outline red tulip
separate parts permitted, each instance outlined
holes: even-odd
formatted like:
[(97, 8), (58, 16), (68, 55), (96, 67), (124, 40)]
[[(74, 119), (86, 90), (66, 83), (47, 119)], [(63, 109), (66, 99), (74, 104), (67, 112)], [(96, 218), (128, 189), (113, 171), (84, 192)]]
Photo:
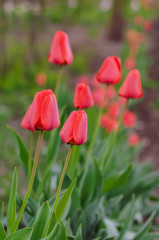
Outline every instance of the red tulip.
[(83, 109), (92, 107), (94, 104), (94, 102), (92, 94), (90, 88), (87, 84), (83, 83), (81, 83), (76, 86), (76, 87), (73, 103), (74, 107), (77, 108)]
[(61, 31), (57, 31), (53, 37), (53, 40), (48, 59), (50, 63), (55, 64), (63, 65), (66, 64), (71, 64), (73, 61), (73, 55), (72, 50), (70, 44), (68, 35), (65, 32)]
[(126, 70), (130, 70), (135, 68), (136, 66), (136, 61), (134, 57), (129, 56), (128, 58), (127, 56), (127, 60), (126, 58), (124, 65)]
[(116, 102), (112, 103), (109, 107), (109, 112), (110, 116), (112, 116), (114, 118), (118, 118), (120, 116), (121, 112), (121, 108), (120, 103)]
[[(101, 88), (99, 89), (94, 89), (93, 92), (93, 97), (95, 102), (98, 107), (100, 107), (102, 104), (104, 100), (105, 95), (105, 91), (107, 90)], [(107, 107), (108, 102), (106, 101), (108, 100), (105, 100), (104, 105), (104, 107)]]
[(141, 83), (140, 73), (136, 68), (135, 70), (131, 70), (128, 74), (125, 80), (119, 90), (119, 95), (126, 98), (130, 98), (134, 99), (142, 97), (143, 95)]
[(101, 127), (105, 128), (107, 131), (109, 133), (113, 131), (116, 131), (118, 126), (118, 121), (110, 116), (109, 114), (104, 114), (101, 116), (101, 120), (100, 123)]
[(151, 31), (153, 28), (153, 21), (151, 20), (146, 20), (144, 24), (144, 30), (147, 31)]
[(88, 76), (87, 75), (83, 75), (78, 78), (78, 83), (84, 83), (89, 85), (90, 84), (90, 80)]
[(60, 125), (59, 115), (58, 108), (55, 95), (53, 94), (52, 90), (48, 89), (50, 90), (44, 90), (35, 94), (33, 101), (26, 113), (22, 121), (21, 126), (29, 130), (35, 131), (39, 130), (48, 131), (52, 130), (56, 128)]
[(101, 83), (112, 84), (116, 84), (120, 81), (122, 77), (121, 66), (121, 61), (119, 57), (113, 56), (111, 57), (107, 57), (99, 70), (96, 77), (97, 77), (97, 81), (99, 81)]
[(116, 94), (116, 89), (113, 85), (109, 85), (107, 89), (107, 95), (108, 99), (112, 99), (115, 98)]
[(42, 86), (44, 86), (46, 83), (47, 79), (46, 78), (46, 74), (41, 72), (42, 73), (38, 73), (36, 76), (35, 80), (37, 84), (37, 85)]
[(128, 143), (132, 146), (137, 146), (139, 144), (140, 140), (140, 138), (138, 134), (132, 133), (134, 134), (131, 134), (128, 138)]
[(61, 131), (60, 132), (60, 136), (63, 142), (64, 142), (67, 144), (80, 145), (86, 142), (87, 138), (87, 115), (84, 110), (77, 110), (79, 111), (74, 111), (71, 113), (63, 126)]
[(135, 124), (137, 119), (136, 114), (135, 114), (128, 110), (126, 110), (123, 117), (123, 123), (125, 127), (133, 127)]

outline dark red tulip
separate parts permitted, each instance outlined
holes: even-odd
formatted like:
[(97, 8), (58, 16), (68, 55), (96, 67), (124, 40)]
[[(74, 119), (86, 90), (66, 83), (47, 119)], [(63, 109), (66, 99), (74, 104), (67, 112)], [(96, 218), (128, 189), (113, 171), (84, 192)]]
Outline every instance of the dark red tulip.
[(137, 146), (140, 142), (140, 138), (138, 134), (135, 133), (131, 134), (128, 138), (128, 143), (132, 146)]
[(36, 131), (41, 130), (45, 131), (49, 131), (54, 129), (58, 127), (60, 124), (58, 108), (56, 98), (51, 89), (48, 90), (44, 90), (35, 94), (33, 101), (26, 113), (22, 121), (21, 126), (29, 130)]
[(83, 83), (79, 83), (81, 84), (77, 84), (75, 91), (75, 93), (73, 103), (74, 107), (77, 108), (83, 109), (92, 107), (94, 104), (94, 102), (92, 94), (90, 88), (87, 84)]
[(99, 70), (96, 76), (98, 82), (102, 83), (111, 84), (116, 84), (120, 81), (122, 77), (121, 66), (121, 61), (119, 57), (113, 56), (111, 57), (107, 57)]
[(48, 60), (49, 60), (50, 63), (55, 64), (63, 65), (67, 64), (71, 64), (73, 61), (73, 55), (72, 50), (70, 44), (68, 35), (65, 32), (61, 31), (57, 31), (53, 37), (53, 41), (51, 47)]
[(132, 70), (128, 73), (128, 74), (125, 80), (119, 90), (119, 94), (121, 97), (130, 98), (134, 99), (142, 97), (143, 95), (141, 81), (140, 72), (136, 69)]
[(123, 117), (123, 125), (126, 127), (133, 127), (135, 124), (137, 119), (136, 114), (135, 114), (128, 110), (126, 110)]
[(63, 142), (64, 142), (67, 144), (80, 145), (86, 142), (87, 138), (87, 115), (84, 110), (77, 110), (79, 111), (74, 111), (71, 113), (63, 126), (61, 131), (60, 132), (60, 136)]

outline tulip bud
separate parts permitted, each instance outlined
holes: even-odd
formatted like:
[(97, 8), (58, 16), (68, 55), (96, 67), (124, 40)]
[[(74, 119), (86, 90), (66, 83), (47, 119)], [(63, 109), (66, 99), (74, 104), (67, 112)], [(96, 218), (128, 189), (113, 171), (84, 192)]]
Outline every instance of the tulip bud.
[(53, 41), (51, 47), (48, 59), (50, 63), (55, 64), (63, 65), (67, 64), (71, 64), (73, 61), (73, 55), (72, 50), (70, 44), (68, 35), (65, 32), (61, 31), (57, 31), (53, 37)]
[(119, 94), (121, 97), (130, 98), (134, 99), (142, 97), (143, 95), (141, 81), (140, 72), (136, 69), (132, 70), (128, 73), (128, 74), (125, 80), (119, 90)]
[(121, 61), (119, 57), (113, 56), (111, 57), (107, 57), (99, 70), (96, 77), (97, 77), (97, 81), (101, 83), (112, 84), (116, 84), (120, 81), (122, 77), (121, 66)]
[(94, 104), (94, 102), (92, 94), (90, 88), (87, 84), (83, 83), (81, 83), (76, 86), (76, 87), (73, 103), (74, 107), (77, 108), (83, 109), (92, 107)]
[(121, 112), (121, 107), (119, 102), (115, 102), (111, 104), (110, 104), (109, 108), (109, 112), (110, 116), (112, 116), (114, 118), (118, 118), (120, 116)]
[(84, 110), (77, 110), (79, 111), (74, 111), (71, 113), (63, 126), (61, 131), (60, 132), (60, 136), (63, 142), (67, 143), (65, 144), (80, 145), (86, 142), (87, 138), (87, 115)]
[(29, 130), (36, 131), (41, 130), (45, 131), (49, 131), (54, 129), (58, 127), (60, 124), (58, 108), (56, 98), (51, 89), (48, 90), (44, 90), (35, 94), (33, 101), (26, 113), (22, 121), (21, 126)]
[(113, 131), (116, 131), (118, 127), (118, 121), (110, 116), (109, 114), (104, 114), (101, 116), (101, 120), (100, 123), (101, 127), (105, 128), (109, 134), (110, 133)]
[(123, 117), (123, 122), (124, 126), (128, 128), (129, 127), (133, 127), (135, 124), (137, 119), (136, 114), (135, 114), (128, 110), (126, 110)]
[(132, 133), (134, 134), (131, 134), (128, 138), (128, 143), (132, 146), (137, 146), (139, 144), (140, 140), (140, 138), (138, 134)]

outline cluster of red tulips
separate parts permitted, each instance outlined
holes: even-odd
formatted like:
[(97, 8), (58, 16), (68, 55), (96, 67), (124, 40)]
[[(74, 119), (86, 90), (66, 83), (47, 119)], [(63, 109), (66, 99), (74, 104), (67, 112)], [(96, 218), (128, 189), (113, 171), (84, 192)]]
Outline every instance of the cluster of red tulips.
[[(140, 72), (136, 69), (130, 71), (119, 89), (119, 98), (115, 103), (110, 100), (115, 98), (116, 92), (114, 85), (118, 84), (122, 78), (122, 67), (120, 57), (112, 56), (106, 58), (95, 77), (92, 84), (94, 89), (92, 93), (90, 86), (86, 83), (87, 77), (82, 78), (85, 79), (76, 86), (73, 103), (74, 107), (80, 109), (71, 113), (64, 124), (60, 132), (60, 136), (63, 142), (70, 145), (69, 151), (67, 156), (61, 176), (57, 191), (57, 194), (54, 206), (54, 210), (56, 210), (57, 205), (65, 173), (71, 152), (72, 145), (80, 145), (86, 142), (87, 138), (87, 115), (84, 109), (93, 107), (95, 101), (99, 107), (99, 112), (96, 126), (92, 135), (90, 145), (88, 149), (90, 155), (96, 138), (98, 128), (100, 124), (107, 129), (108, 132), (114, 130), (114, 135), (117, 135), (121, 122), (123, 121), (125, 126), (128, 127), (133, 126), (136, 121), (136, 116), (127, 109), (129, 99), (136, 99), (142, 97), (143, 93), (141, 83)], [(43, 132), (46, 131), (50, 131), (59, 127), (60, 123), (59, 113), (57, 101), (59, 88), (63, 65), (71, 64), (73, 60), (73, 56), (69, 40), (68, 35), (62, 31), (57, 31), (54, 36), (49, 56), (49, 63), (60, 65), (60, 72), (55, 91), (55, 95), (51, 89), (44, 90), (35, 94), (33, 101), (29, 107), (22, 121), (21, 126), (26, 129), (34, 132), (36, 131), (40, 131), (32, 172), (27, 193), (16, 221), (15, 228), (17, 227), (19, 223), (32, 189), (34, 179), (42, 140)], [(134, 137), (131, 137), (130, 143), (134, 144)], [(108, 113), (103, 113), (106, 109)]]

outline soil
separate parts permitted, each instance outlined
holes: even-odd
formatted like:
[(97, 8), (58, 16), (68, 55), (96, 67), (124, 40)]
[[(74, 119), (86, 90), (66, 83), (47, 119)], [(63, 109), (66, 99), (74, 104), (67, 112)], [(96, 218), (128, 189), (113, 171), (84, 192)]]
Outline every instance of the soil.
[[(141, 161), (149, 159), (150, 160), (154, 163), (155, 167), (155, 169), (159, 169), (159, 158), (158, 160), (159, 152), (159, 133), (158, 129), (159, 125), (159, 112), (157, 108), (155, 108), (155, 103), (158, 102), (158, 93), (159, 89), (147, 89), (144, 93), (144, 97), (140, 104), (137, 106), (136, 111), (137, 114), (142, 123), (142, 127), (138, 131), (143, 140), (143, 144), (144, 146), (143, 150), (140, 155), (140, 159)], [(156, 81), (159, 81), (159, 46), (158, 42), (159, 36), (159, 19), (157, 19), (154, 24), (153, 30), (152, 31), (150, 35), (151, 47), (149, 50), (149, 53), (152, 60), (152, 63), (149, 70), (149, 75), (150, 79), (152, 79)]]

